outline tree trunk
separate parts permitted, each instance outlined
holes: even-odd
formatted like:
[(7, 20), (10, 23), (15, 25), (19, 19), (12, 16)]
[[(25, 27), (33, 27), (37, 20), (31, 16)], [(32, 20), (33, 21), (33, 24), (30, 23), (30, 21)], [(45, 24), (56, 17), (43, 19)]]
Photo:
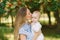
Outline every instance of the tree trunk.
[(51, 20), (50, 11), (47, 11), (48, 16), (49, 20), (49, 27), (51, 27)]
[(13, 16), (11, 16), (12, 22), (12, 27), (14, 27), (13, 22)]
[(60, 17), (59, 16), (60, 10), (55, 11), (55, 14), (54, 15), (56, 19), (57, 23), (57, 30), (56, 28), (57, 33), (60, 33)]
[(1, 15), (0, 17), (0, 24), (1, 22)]

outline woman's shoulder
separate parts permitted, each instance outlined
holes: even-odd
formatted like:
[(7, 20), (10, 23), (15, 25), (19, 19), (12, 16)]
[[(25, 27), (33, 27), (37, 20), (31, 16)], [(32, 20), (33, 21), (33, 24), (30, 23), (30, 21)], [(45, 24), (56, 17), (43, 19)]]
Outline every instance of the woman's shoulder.
[(26, 29), (28, 29), (30, 25), (28, 23), (24, 23), (26, 24), (23, 24), (21, 28)]
[(23, 24), (21, 28), (19, 29), (19, 33), (22, 34), (26, 33), (26, 35), (29, 30), (28, 24)]

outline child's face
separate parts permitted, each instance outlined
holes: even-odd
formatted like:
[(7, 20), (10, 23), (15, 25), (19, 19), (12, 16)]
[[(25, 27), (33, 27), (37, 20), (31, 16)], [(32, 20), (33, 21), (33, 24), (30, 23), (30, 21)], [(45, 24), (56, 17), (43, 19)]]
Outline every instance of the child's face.
[(39, 19), (39, 15), (35, 13), (33, 13), (32, 16), (32, 22), (34, 22), (34, 23), (38, 21)]

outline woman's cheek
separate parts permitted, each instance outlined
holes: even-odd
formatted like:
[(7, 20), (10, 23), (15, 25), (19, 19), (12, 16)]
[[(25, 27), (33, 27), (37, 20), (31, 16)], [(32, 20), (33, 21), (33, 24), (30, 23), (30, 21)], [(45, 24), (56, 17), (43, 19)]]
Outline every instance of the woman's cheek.
[(30, 15), (25, 17), (28, 19), (31, 19), (31, 16)]

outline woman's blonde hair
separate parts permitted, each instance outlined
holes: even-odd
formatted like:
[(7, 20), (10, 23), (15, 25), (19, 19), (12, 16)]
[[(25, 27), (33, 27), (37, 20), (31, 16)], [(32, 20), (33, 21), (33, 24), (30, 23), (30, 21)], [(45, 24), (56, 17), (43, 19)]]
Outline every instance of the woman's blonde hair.
[(25, 18), (27, 10), (27, 8), (25, 7), (23, 7), (19, 9), (16, 15), (15, 23), (14, 24), (14, 40), (18, 40), (19, 34), (18, 33), (20, 27), (21, 29), (21, 25), (25, 22)]

